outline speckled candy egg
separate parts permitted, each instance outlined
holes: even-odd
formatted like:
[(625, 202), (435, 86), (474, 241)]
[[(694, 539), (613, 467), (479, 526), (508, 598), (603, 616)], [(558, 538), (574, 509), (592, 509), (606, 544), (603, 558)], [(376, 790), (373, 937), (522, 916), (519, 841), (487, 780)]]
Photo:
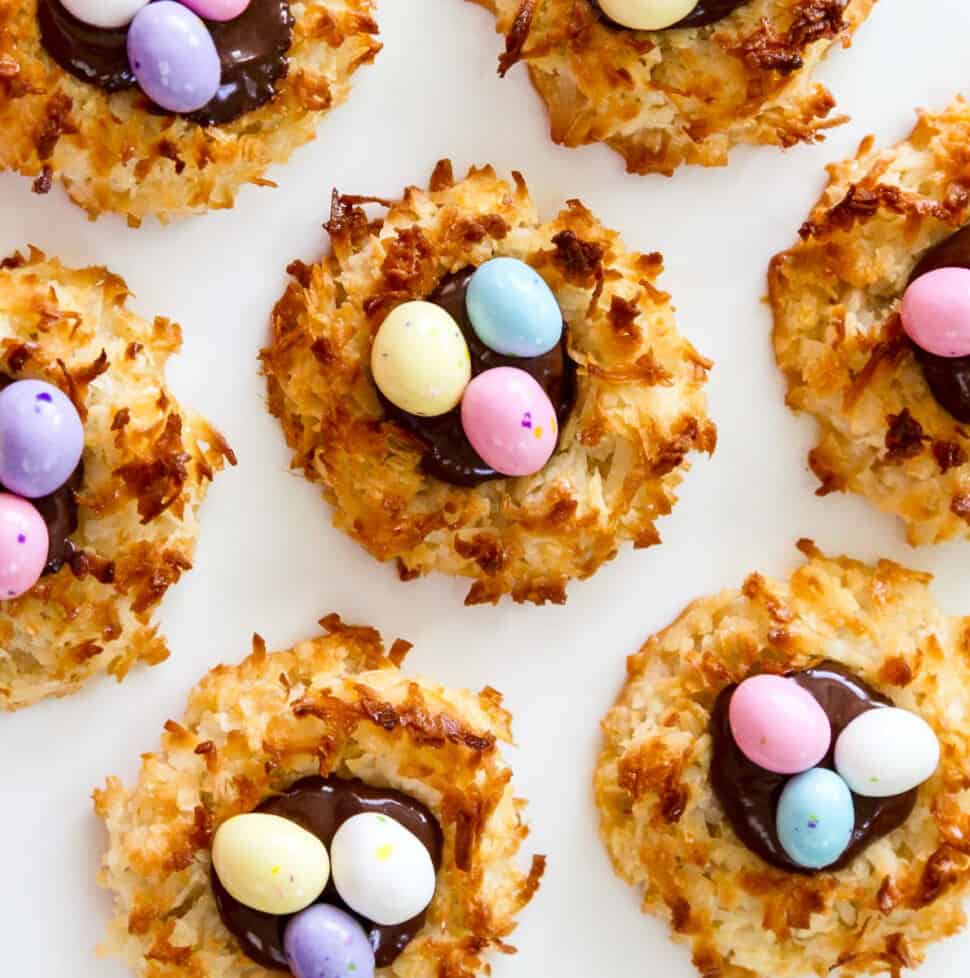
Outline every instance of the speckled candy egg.
[(240, 814), (224, 822), (217, 831), (212, 846), (213, 867), (222, 885), (238, 902), (261, 912), (281, 915), (295, 913), (312, 903), (323, 891), (329, 879), (330, 865), (326, 848), (317, 837), (288, 819), (265, 813)]
[(689, 14), (697, 5), (697, 0), (599, 0), (599, 5), (607, 16), (617, 23), (633, 29), (644, 30), (659, 30), (677, 23)]
[(224, 22), (232, 20), (244, 13), (250, 4), (250, 0), (180, 0), (187, 6), (200, 16), (206, 20), (218, 22)]
[(221, 77), (220, 59), (212, 37), (205, 23), (186, 6), (173, 0), (156, 0), (141, 9), (132, 22), (127, 35), (127, 50), (129, 62), (140, 87), (153, 102), (170, 112), (189, 113), (204, 107), (217, 92)]
[(48, 530), (44, 521), (37, 509), (25, 499), (6, 493), (0, 493), (0, 600), (16, 598), (31, 589), (38, 580), (46, 563), (49, 544)]
[(375, 969), (375, 955), (366, 933), (353, 917), (336, 907), (325, 904), (314, 904), (290, 919), (284, 934), (284, 946), (288, 963), (295, 978), (373, 978)]
[(537, 381), (525, 371), (510, 367), (497, 367), (481, 373), (469, 383), (462, 401), (461, 418), (463, 429), (471, 445), (483, 460), (496, 471), (507, 476), (527, 476), (539, 471), (548, 461), (556, 447), (558, 439), (558, 426), (553, 405)]
[(795, 774), (812, 768), (826, 755), (831, 742), (831, 728), (827, 715), (814, 697), (790, 678), (772, 675), (759, 675), (743, 681), (733, 693), (729, 706), (729, 722), (735, 743), (748, 759), (768, 771), (784, 774)]
[(779, 841), (792, 861), (805, 868), (820, 869), (832, 864), (840, 858), (849, 845), (855, 821), (854, 803), (849, 788), (839, 775), (825, 768), (815, 768), (791, 778), (780, 795), (776, 816), (776, 829)]
[(436, 304), (423, 301), (411, 301), (398, 306), (385, 318), (374, 340), (371, 355), (371, 367), (375, 382), (385, 397), (403, 411), (422, 417), (434, 417), (447, 413), (458, 404), (471, 376), (470, 356), (467, 344), (457, 323), (445, 310)]
[(39, 498), (54, 492), (66, 482), (78, 464), (84, 447), (84, 434), (82, 422), (72, 401), (58, 388), (38, 380), (22, 380), (9, 385), (0, 394), (0, 482), (14, 493), (30, 498)]
[(934, 355), (950, 358), (970, 355), (970, 270), (956, 267), (939, 268), (921, 276), (911, 283), (904, 294), (900, 310), (902, 323), (905, 331), (916, 345)]
[(63, 6), (76, 18), (86, 24), (105, 29), (115, 29), (123, 27), (130, 23), (138, 12), (148, 4), (149, 0), (62, 0)]
[(888, 797), (906, 792), (926, 781), (936, 770), (940, 757), (940, 746), (934, 731), (920, 716), (902, 709), (886, 707), (870, 710), (857, 717), (845, 727), (835, 743), (835, 763), (837, 771), (856, 794), (869, 797)]
[(562, 312), (554, 295), (542, 277), (528, 264), (510, 257), (499, 257), (486, 262), (480, 266), (469, 281), (466, 297), (466, 311), (477, 336), (489, 348), (506, 356), (535, 357), (554, 349), (562, 334)]
[(436, 874), (430, 854), (417, 837), (397, 821), (383, 814), (366, 812), (354, 816), (342, 824), (335, 834), (331, 844), (331, 855), (334, 884), (341, 898), (353, 911), (380, 925), (393, 926), (414, 918), (430, 904), (435, 892)]

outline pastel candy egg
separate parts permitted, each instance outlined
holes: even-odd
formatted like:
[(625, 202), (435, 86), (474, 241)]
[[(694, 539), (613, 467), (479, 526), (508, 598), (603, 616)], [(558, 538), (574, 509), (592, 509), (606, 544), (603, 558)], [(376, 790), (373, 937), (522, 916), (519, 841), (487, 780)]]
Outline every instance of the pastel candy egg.
[(156, 0), (140, 10), (132, 22), (127, 37), (127, 50), (129, 62), (140, 87), (153, 102), (170, 112), (185, 113), (196, 111), (211, 101), (218, 89), (221, 77), (220, 59), (212, 37), (204, 22), (186, 6), (173, 0)]
[(749, 760), (768, 771), (784, 774), (795, 774), (812, 768), (826, 755), (831, 742), (831, 728), (827, 715), (816, 699), (792, 679), (774, 675), (758, 675), (743, 681), (733, 693), (729, 706), (729, 721), (733, 737), (738, 747)]
[(241, 15), (248, 7), (251, 0), (180, 0), (187, 6), (194, 11), (201, 17), (209, 21), (224, 22), (232, 20)]
[(639, 30), (659, 30), (674, 25), (688, 15), (697, 5), (697, 0), (599, 0), (599, 5), (607, 16), (620, 25)]
[(872, 797), (886, 797), (907, 792), (930, 778), (939, 764), (940, 746), (934, 731), (920, 716), (902, 709), (887, 707), (869, 710), (857, 717), (844, 728), (835, 744), (835, 767), (852, 791), (861, 796)]
[(9, 385), (0, 394), (0, 482), (13, 493), (30, 498), (39, 498), (54, 492), (66, 482), (78, 464), (84, 447), (84, 434), (82, 422), (71, 400), (58, 388), (38, 380), (22, 380)]
[(423, 301), (411, 301), (398, 306), (385, 318), (374, 340), (371, 355), (371, 367), (375, 382), (385, 397), (402, 410), (417, 416), (434, 417), (447, 413), (457, 405), (471, 376), (470, 356), (467, 344), (457, 323), (445, 310), (436, 304)]
[(844, 853), (850, 843), (855, 821), (854, 803), (849, 788), (839, 775), (825, 768), (815, 768), (792, 778), (786, 785), (780, 797), (776, 814), (776, 829), (779, 841), (792, 861), (805, 868), (820, 869), (835, 863)]
[(331, 851), (334, 884), (342, 900), (355, 912), (379, 925), (392, 926), (410, 920), (425, 910), (433, 898), (436, 884), (436, 875), (430, 854), (417, 837), (394, 819), (378, 813), (366, 812), (354, 816), (342, 824), (333, 837)]
[(353, 917), (336, 907), (325, 904), (314, 904), (290, 919), (284, 934), (284, 947), (288, 963), (295, 978), (373, 978), (375, 969), (375, 955), (367, 935), (359, 923)]
[(917, 346), (934, 355), (950, 358), (970, 355), (970, 270), (956, 267), (939, 268), (921, 276), (911, 283), (904, 294), (901, 306), (901, 319), (905, 331)]
[(468, 385), (461, 405), (461, 419), (464, 432), (475, 451), (494, 470), (506, 476), (527, 476), (539, 471), (548, 461), (556, 447), (558, 439), (558, 426), (553, 405), (537, 381), (525, 371), (510, 367), (498, 367), (480, 373)]
[(25, 499), (6, 493), (0, 493), (0, 599), (4, 600), (18, 597), (26, 592), (36, 584), (46, 564), (49, 544), (48, 530), (44, 521), (37, 509)]
[(123, 27), (130, 23), (138, 12), (148, 4), (149, 0), (62, 0), (63, 5), (69, 13), (82, 22), (97, 27), (107, 29), (115, 29)]
[(466, 311), (477, 335), (485, 345), (506, 356), (535, 357), (554, 349), (562, 334), (562, 313), (557, 300), (547, 284), (531, 266), (514, 258), (500, 257), (486, 262), (480, 266), (469, 281), (466, 297)]
[(329, 879), (330, 865), (326, 847), (317, 837), (288, 819), (265, 813), (256, 812), (236, 816), (223, 823), (216, 832), (212, 847), (213, 866), (222, 885), (238, 902), (261, 912), (281, 915), (294, 913), (309, 905), (322, 893)]

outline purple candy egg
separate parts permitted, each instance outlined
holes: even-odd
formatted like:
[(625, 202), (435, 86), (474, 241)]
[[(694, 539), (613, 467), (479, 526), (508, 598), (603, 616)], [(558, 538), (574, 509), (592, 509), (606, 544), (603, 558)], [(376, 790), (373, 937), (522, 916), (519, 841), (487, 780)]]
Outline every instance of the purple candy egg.
[(127, 53), (132, 70), (141, 88), (152, 101), (170, 112), (189, 113), (202, 108), (216, 95), (221, 79), (220, 59), (212, 37), (205, 23), (186, 6), (173, 0), (158, 0), (142, 8), (131, 23), (127, 38)]
[(295, 978), (373, 978), (375, 969), (375, 956), (367, 935), (359, 923), (350, 915), (334, 906), (323, 904), (315, 904), (292, 917), (284, 932), (284, 947), (288, 963)]
[(0, 394), (0, 482), (11, 492), (29, 498), (39, 498), (54, 492), (66, 482), (78, 464), (84, 447), (84, 432), (82, 422), (72, 401), (58, 388), (39, 380), (22, 380), (9, 385)]

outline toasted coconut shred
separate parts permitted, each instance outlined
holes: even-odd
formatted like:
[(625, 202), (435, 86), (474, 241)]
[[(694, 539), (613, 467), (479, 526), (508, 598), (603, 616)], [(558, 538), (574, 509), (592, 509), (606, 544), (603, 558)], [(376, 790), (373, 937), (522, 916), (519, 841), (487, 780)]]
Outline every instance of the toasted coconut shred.
[(605, 23), (590, 0), (473, 0), (496, 14), (498, 31), (506, 36), (506, 51), (499, 63), (503, 74), (521, 60), (548, 109), (553, 140), (570, 147), (603, 141), (623, 156), (629, 172), (671, 174), (680, 164), (725, 165), (732, 145), (743, 143), (789, 146), (822, 140), (825, 130), (846, 121), (845, 116), (830, 116), (836, 102), (826, 87), (812, 81), (813, 72), (835, 42), (848, 46), (853, 32), (866, 19), (876, 0), (751, 0), (717, 23), (707, 27), (650, 32), (625, 30)]
[[(717, 430), (707, 416), (704, 386), (711, 363), (677, 332), (670, 297), (656, 286), (663, 258), (631, 252), (578, 201), (571, 201), (553, 221), (541, 223), (520, 174), (509, 185), (487, 166), (456, 182), (446, 160), (436, 167), (428, 189), (408, 188), (400, 202), (382, 202), (387, 214), (371, 223), (361, 206), (365, 199), (334, 195), (330, 253), (316, 264), (292, 263), (290, 284), (274, 311), (270, 346), (263, 353), (271, 410), (281, 421), (297, 467), (321, 486), (335, 509), (334, 522), (382, 561), (396, 560), (402, 580), (437, 570), (474, 579), (465, 603), (495, 602), (506, 593), (518, 601), (563, 603), (569, 579), (588, 577), (627, 540), (642, 548), (660, 542), (654, 521), (671, 510), (689, 451), (714, 451)], [(385, 418), (368, 368), (372, 341), (384, 317), (399, 303), (429, 295), (444, 275), (503, 254), (533, 265), (556, 295), (568, 327), (568, 353), (578, 367), (578, 399), (550, 462), (535, 476), (491, 481), (470, 489), (450, 485), (426, 475), (421, 468), (423, 446)]]
[(99, 881), (114, 892), (117, 913), (101, 952), (120, 955), (143, 978), (270, 978), (275, 974), (245, 957), (220, 919), (210, 885), (210, 841), (223, 820), (253, 809), (265, 798), (310, 775), (358, 777), (372, 785), (397, 789), (425, 804), (440, 822), (445, 840), (436, 893), (424, 927), (393, 964), (376, 972), (384, 978), (469, 978), (485, 970), (489, 951), (514, 952), (504, 940), (515, 927), (515, 916), (537, 891), (545, 860), (537, 855), (526, 873), (515, 859), (527, 832), (497, 743), (510, 741), (510, 719), (494, 689), (473, 694), (404, 675), (397, 666), (408, 643), (396, 642), (387, 656), (376, 630), (345, 625), (333, 614), (321, 622), (328, 634), (269, 655), (257, 635), (251, 655), (237, 666), (215, 667), (192, 691), (184, 718), (166, 724), (160, 751), (144, 756), (140, 777), (130, 792), (114, 777), (95, 796), (95, 805), (111, 836)]
[(294, 150), (312, 139), (321, 117), (346, 97), (353, 71), (374, 59), (380, 49), (372, 0), (304, 0), (290, 4), (295, 21), (287, 76), (278, 83), (276, 98), (226, 125), (202, 127), (182, 117), (149, 113), (147, 100), (137, 88), (111, 95), (68, 74), (50, 58), (40, 42), (36, 0), (0, 0), (0, 169), (12, 169), (35, 178), (34, 190), (47, 193), (55, 179), (62, 183), (72, 199), (94, 217), (105, 211), (121, 212), (134, 225), (153, 213), (160, 219), (232, 207), (238, 188), (247, 183), (274, 186), (262, 177), (269, 165), (287, 161)]
[(799, 243), (773, 260), (769, 276), (776, 358), (788, 381), (788, 405), (816, 416), (821, 436), (808, 461), (820, 481), (819, 495), (841, 490), (860, 493), (904, 522), (910, 543), (926, 544), (970, 535), (970, 434), (935, 400), (901, 325), (898, 305), (920, 256), (970, 221), (966, 150), (970, 137), (970, 106), (961, 98), (940, 114), (922, 113), (912, 135), (896, 146), (880, 151), (868, 137), (853, 159), (829, 167), (829, 184), (802, 229)]
[(24, 596), (0, 603), (0, 709), (18, 709), (46, 697), (74, 693), (86, 678), (105, 671), (120, 680), (138, 662), (154, 664), (167, 658), (168, 648), (152, 622), (153, 613), (168, 588), (190, 569), (199, 528), (198, 509), (216, 470), (236, 460), (222, 436), (203, 419), (180, 408), (164, 384), (164, 364), (181, 345), (180, 327), (162, 317), (148, 323), (127, 309), (129, 293), (124, 281), (103, 268), (69, 269), (35, 249), (27, 257), (17, 254), (0, 263), (0, 371), (15, 379), (41, 379), (62, 389), (73, 401), (85, 425), (84, 478), (78, 495), (79, 528), (71, 537), (77, 552), (56, 574), (45, 576)]
[[(883, 560), (871, 567), (845, 558), (827, 559), (808, 541), (801, 542), (807, 561), (784, 582), (751, 575), (740, 589), (699, 600), (629, 659), (626, 685), (603, 723), (604, 745), (594, 780), (602, 834), (619, 876), (643, 891), (643, 910), (669, 920), (675, 939), (689, 944), (699, 973), (720, 978), (801, 978), (805, 976), (892, 974), (920, 964), (930, 943), (955, 933), (966, 923), (961, 903), (970, 886), (970, 620), (945, 617), (927, 589), (931, 577)], [(904, 825), (872, 845), (841, 871), (802, 875), (782, 872), (763, 862), (735, 837), (707, 780), (711, 761), (710, 710), (719, 691), (755, 671), (781, 672), (806, 668), (833, 657), (906, 709), (923, 716), (941, 741), (942, 759), (937, 773), (920, 788), (916, 809)]]

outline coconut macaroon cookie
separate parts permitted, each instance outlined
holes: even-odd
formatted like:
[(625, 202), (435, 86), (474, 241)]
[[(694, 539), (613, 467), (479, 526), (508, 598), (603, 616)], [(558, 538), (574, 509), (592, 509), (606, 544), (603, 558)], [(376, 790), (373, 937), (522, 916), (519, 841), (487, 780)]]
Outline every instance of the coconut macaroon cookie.
[(348, 94), (350, 75), (380, 51), (372, 0), (125, 0), (32, 0), (0, 6), (0, 166), (34, 177), (34, 192), (45, 193), (60, 179), (73, 200), (94, 217), (105, 211), (120, 211), (134, 225), (153, 213), (160, 219), (232, 206), (238, 189), (245, 183), (272, 186), (263, 176), (270, 164), (285, 162), (295, 148), (311, 140), (322, 116)]
[(274, 311), (271, 344), (263, 354), (271, 410), (282, 422), (297, 467), (321, 485), (335, 508), (334, 522), (381, 560), (395, 560), (403, 580), (436, 570), (474, 579), (465, 603), (495, 602), (506, 593), (518, 601), (563, 603), (568, 580), (589, 576), (627, 540), (641, 547), (660, 542), (654, 520), (670, 511), (689, 451), (713, 451), (716, 437), (703, 389), (710, 364), (677, 332), (670, 297), (656, 286), (663, 258), (632, 252), (576, 200), (551, 221), (541, 222), (520, 174), (509, 185), (488, 168), (474, 170), (457, 182), (447, 161), (438, 164), (427, 189), (408, 188), (400, 202), (380, 201), (385, 216), (371, 221), (362, 206), (373, 199), (335, 195), (329, 223), (331, 250), (318, 264), (292, 263), (290, 285)]
[(965, 652), (970, 636), (970, 618), (947, 618), (929, 592), (930, 577), (884, 560), (872, 567), (845, 558), (827, 559), (808, 541), (799, 542), (808, 560), (783, 582), (752, 574), (741, 588), (698, 600), (628, 660), (626, 685), (602, 724), (605, 740), (594, 780), (602, 833), (618, 875), (643, 891), (643, 910), (669, 920), (675, 939), (689, 944), (699, 973), (724, 978), (793, 978), (893, 973), (920, 964), (930, 943), (954, 933), (966, 922), (961, 903), (970, 886), (970, 667)]
[(32, 249), (29, 256), (15, 255), (0, 263), (0, 709), (14, 710), (41, 699), (73, 692), (92, 674), (107, 672), (121, 680), (136, 662), (156, 664), (169, 653), (151, 618), (168, 588), (190, 569), (199, 528), (198, 509), (216, 470), (236, 460), (223, 438), (203, 419), (181, 408), (163, 383), (165, 362), (181, 345), (179, 326), (161, 317), (147, 323), (128, 308), (125, 282), (103, 268), (72, 270)]
[(836, 102), (826, 88), (811, 79), (814, 71), (834, 42), (847, 46), (854, 31), (868, 15), (876, 0), (474, 0), (496, 14), (498, 31), (506, 36), (506, 51), (499, 62), (502, 75), (520, 61), (526, 64), (533, 83), (548, 107), (553, 140), (570, 147), (603, 141), (623, 156), (629, 172), (671, 174), (680, 164), (725, 165), (731, 147), (742, 142), (786, 147), (822, 139), (825, 130), (846, 120), (831, 114)]
[(399, 667), (410, 644), (397, 640), (387, 654), (375, 629), (345, 625), (333, 614), (321, 621), (328, 634), (269, 655), (257, 635), (251, 655), (238, 666), (214, 668), (192, 691), (184, 718), (166, 723), (160, 751), (144, 756), (139, 780), (129, 791), (114, 777), (94, 797), (111, 839), (99, 881), (114, 892), (117, 913), (102, 951), (119, 955), (144, 978), (265, 978), (288, 970), (297, 978), (430, 978), (487, 973), (489, 952), (513, 952), (505, 940), (540, 883), (545, 860), (537, 855), (524, 873), (516, 858), (527, 833), (498, 744), (510, 740), (510, 720), (495, 689), (472, 694), (406, 675)]
[(787, 378), (789, 406), (812, 413), (820, 422), (820, 437), (808, 460), (822, 486), (817, 492), (856, 491), (903, 520), (912, 544), (931, 543), (970, 534), (970, 316), (970, 202), (966, 189), (965, 148), (970, 137), (970, 106), (961, 98), (940, 114), (923, 113), (911, 135), (899, 145), (880, 151), (868, 137), (854, 159), (829, 167), (829, 185), (801, 229), (799, 243), (773, 260), (769, 276), (776, 358)]

